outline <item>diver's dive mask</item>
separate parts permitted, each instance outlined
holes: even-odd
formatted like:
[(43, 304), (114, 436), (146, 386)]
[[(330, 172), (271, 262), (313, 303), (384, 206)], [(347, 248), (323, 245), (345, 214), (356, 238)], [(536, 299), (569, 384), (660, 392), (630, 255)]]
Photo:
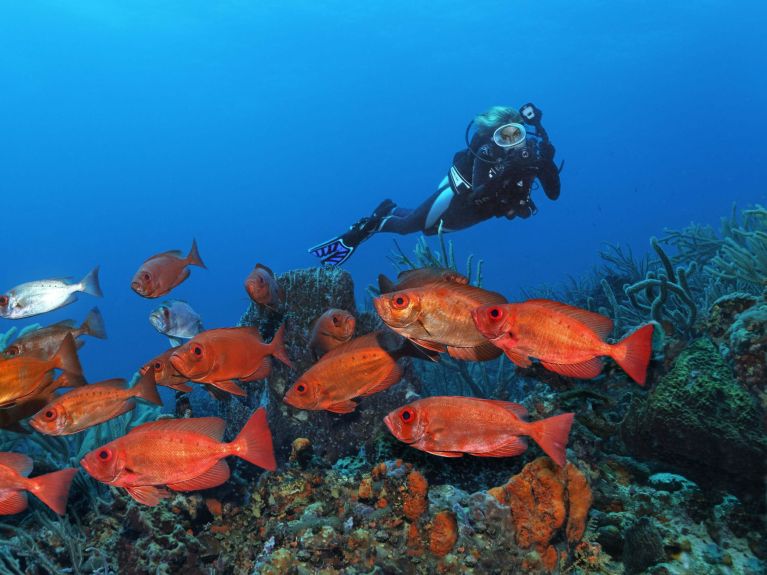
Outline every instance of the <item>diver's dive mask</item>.
[(526, 136), (526, 129), (522, 124), (516, 123), (508, 123), (497, 128), (494, 132), (492, 138), (495, 144), (504, 149), (520, 146), (525, 142)]

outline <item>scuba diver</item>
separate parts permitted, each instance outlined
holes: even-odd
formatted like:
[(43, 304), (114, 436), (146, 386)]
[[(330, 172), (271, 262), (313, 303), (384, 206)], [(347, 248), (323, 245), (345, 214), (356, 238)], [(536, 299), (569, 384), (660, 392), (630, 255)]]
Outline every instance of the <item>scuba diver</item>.
[[(387, 198), (367, 217), (362, 218), (341, 235), (311, 248), (309, 252), (320, 258), (323, 265), (340, 265), (350, 257), (361, 243), (380, 232), (408, 234), (420, 231), (426, 235), (463, 229), (492, 217), (527, 218), (538, 211), (530, 195), (537, 178), (549, 200), (556, 200), (560, 193), (560, 174), (562, 163), (558, 168), (554, 161), (555, 149), (541, 123), (542, 111), (529, 102), (518, 111), (509, 107), (497, 106), (478, 116), (467, 126), (465, 136), (467, 148), (454, 154), (452, 166), (434, 194), (415, 209), (401, 208)], [(473, 125), (477, 129), (469, 142), (469, 135)]]

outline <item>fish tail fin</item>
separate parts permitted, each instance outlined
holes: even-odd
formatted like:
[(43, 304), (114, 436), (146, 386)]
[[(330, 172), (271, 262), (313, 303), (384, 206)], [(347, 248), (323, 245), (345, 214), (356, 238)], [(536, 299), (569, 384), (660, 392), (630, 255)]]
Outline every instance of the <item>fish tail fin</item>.
[(159, 395), (157, 387), (152, 373), (151, 371), (142, 376), (132, 389), (134, 397), (159, 405), (162, 405), (162, 400)]
[(652, 348), (653, 324), (649, 324), (642, 327), (612, 346), (612, 352), (611, 356), (628, 375), (641, 386), (645, 386), (648, 365), (652, 354)]
[(32, 493), (56, 513), (60, 515), (64, 514), (71, 484), (77, 471), (76, 467), (61, 470), (29, 479), (29, 491)]
[(254, 412), (239, 434), (231, 444), (234, 449), (232, 454), (262, 468), (272, 471), (276, 470), (276, 462), (274, 454), (271, 432), (269, 428), (265, 410), (262, 406)]
[(285, 341), (284, 337), (285, 331), (285, 324), (283, 323), (278, 330), (271, 342), (270, 341), (271, 354), (292, 369), (293, 366), (291, 361), (287, 354), (287, 350), (285, 346)]
[(96, 266), (80, 281), (80, 291), (98, 297), (104, 297), (100, 287), (98, 275), (99, 270), (99, 266)]
[(196, 239), (193, 239), (192, 245), (186, 259), (189, 265), (195, 265), (207, 269), (199, 254)]
[(107, 339), (107, 335), (105, 329), (103, 317), (100, 311), (96, 306), (89, 313), (80, 328), (87, 334), (93, 337), (101, 339)]
[(566, 460), (566, 447), (570, 430), (574, 417), (574, 413), (566, 413), (530, 423), (528, 429), (528, 434), (554, 462), (561, 467), (564, 467)]
[(55, 367), (65, 372), (78, 376), (82, 376), (82, 370), (77, 353), (76, 343), (71, 333), (67, 333), (59, 349), (54, 356), (53, 361)]

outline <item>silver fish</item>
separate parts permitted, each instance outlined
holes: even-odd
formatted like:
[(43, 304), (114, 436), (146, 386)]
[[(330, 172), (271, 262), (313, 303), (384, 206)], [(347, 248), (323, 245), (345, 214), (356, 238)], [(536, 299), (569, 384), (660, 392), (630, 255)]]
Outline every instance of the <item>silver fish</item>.
[(173, 345), (179, 345), (182, 341), (192, 338), (204, 330), (201, 318), (188, 303), (180, 300), (167, 300), (150, 313), (149, 321), (158, 332), (169, 337)]
[(25, 283), (15, 287), (9, 291), (0, 295), (0, 317), (8, 319), (21, 319), (49, 312), (69, 304), (77, 300), (76, 292), (82, 292), (99, 297), (103, 295), (100, 288), (98, 278), (99, 267), (97, 266), (79, 282), (72, 282), (70, 278), (48, 279)]

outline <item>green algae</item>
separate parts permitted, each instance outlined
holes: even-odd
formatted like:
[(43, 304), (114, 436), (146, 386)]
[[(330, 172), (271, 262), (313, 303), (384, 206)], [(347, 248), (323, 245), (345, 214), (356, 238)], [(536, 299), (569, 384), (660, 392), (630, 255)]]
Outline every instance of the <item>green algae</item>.
[(634, 401), (622, 425), (621, 433), (625, 443), (634, 453), (691, 469), (698, 472), (721, 472), (729, 476), (758, 479), (763, 475), (763, 463), (767, 449), (767, 441), (763, 429), (761, 409), (750, 393), (738, 382), (712, 342), (705, 337), (692, 342), (680, 355), (671, 370), (657, 385), (646, 398)]

